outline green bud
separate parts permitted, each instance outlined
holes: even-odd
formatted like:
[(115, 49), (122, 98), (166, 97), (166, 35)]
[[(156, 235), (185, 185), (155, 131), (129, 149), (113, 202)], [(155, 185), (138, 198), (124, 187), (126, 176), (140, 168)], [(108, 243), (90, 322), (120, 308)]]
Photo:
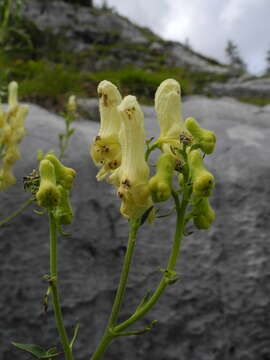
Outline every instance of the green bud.
[(65, 189), (62, 185), (58, 185), (57, 187), (59, 191), (60, 195), (60, 198), (59, 203), (54, 212), (54, 215), (57, 220), (59, 224), (71, 224), (71, 223), (73, 219), (73, 213), (70, 202), (69, 196), (70, 196), (69, 192), (70, 191)]
[(215, 218), (215, 212), (213, 208), (211, 206), (207, 197), (202, 197), (202, 198), (195, 196), (193, 199), (193, 211), (194, 215), (193, 220), (195, 226), (199, 229), (208, 229), (211, 225), (213, 222)]
[(157, 161), (156, 174), (150, 179), (149, 184), (150, 191), (154, 202), (159, 202), (166, 201), (170, 197), (172, 188), (172, 179), (175, 167), (175, 160), (173, 156), (169, 154), (162, 154)]
[(192, 135), (195, 141), (199, 146), (202, 151), (207, 154), (210, 154), (214, 152), (216, 141), (216, 136), (214, 132), (210, 130), (208, 130), (201, 128), (197, 121), (194, 118), (190, 117), (185, 120), (185, 125), (187, 129)]
[(40, 171), (40, 184), (38, 192), (36, 194), (36, 198), (39, 205), (45, 208), (50, 210), (54, 208), (59, 204), (60, 198), (60, 192), (56, 185), (56, 178), (54, 166), (48, 159), (45, 159), (40, 162), (39, 173)]
[(56, 179), (57, 183), (62, 185), (65, 189), (71, 189), (73, 185), (73, 181), (76, 174), (76, 171), (71, 168), (65, 167), (58, 159), (54, 154), (50, 153), (48, 153), (45, 157), (45, 159), (49, 160), (53, 165), (55, 170)]
[(195, 150), (192, 150), (188, 155), (188, 160), (191, 178), (191, 180), (193, 184), (193, 190), (194, 194), (198, 196), (202, 196), (206, 197), (210, 196), (212, 189), (214, 186), (214, 177), (204, 166), (203, 159), (199, 151)]

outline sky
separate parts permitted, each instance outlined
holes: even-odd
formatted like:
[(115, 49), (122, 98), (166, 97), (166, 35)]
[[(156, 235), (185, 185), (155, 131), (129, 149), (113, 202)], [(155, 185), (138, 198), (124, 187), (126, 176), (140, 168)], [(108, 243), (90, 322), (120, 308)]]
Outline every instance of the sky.
[[(107, 0), (108, 6), (114, 7), (119, 13), (127, 17), (139, 25), (148, 27), (153, 31), (165, 39), (179, 41), (184, 43), (188, 40), (189, 45), (196, 51), (219, 60), (226, 63), (225, 48), (228, 40), (232, 40), (238, 47), (240, 55), (247, 65), (250, 73), (259, 75), (265, 70), (266, 64), (265, 60), (267, 51), (270, 49), (270, 0)], [(94, 0), (94, 4), (100, 6), (104, 0)]]

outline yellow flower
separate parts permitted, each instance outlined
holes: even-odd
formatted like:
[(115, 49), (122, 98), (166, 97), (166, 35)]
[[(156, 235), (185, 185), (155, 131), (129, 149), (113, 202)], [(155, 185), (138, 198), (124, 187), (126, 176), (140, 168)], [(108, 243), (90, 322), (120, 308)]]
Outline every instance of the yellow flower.
[(8, 91), (8, 102), (10, 109), (11, 109), (17, 106), (18, 104), (18, 86), (17, 82), (13, 81), (10, 84), (9, 82)]
[(14, 175), (13, 176), (12, 166), (9, 164), (3, 164), (3, 165), (0, 170), (0, 191), (2, 191), (6, 189), (12, 185), (16, 182), (16, 179)]
[(0, 190), (3, 190), (13, 184), (16, 180), (12, 172), (12, 167), (15, 162), (20, 158), (19, 145), (21, 141), (25, 134), (25, 126), (24, 122), (29, 110), (28, 106), (18, 104), (18, 85), (16, 82), (12, 82), (9, 84), (8, 91), (9, 92), (8, 101), (9, 107), (7, 112), (4, 112), (2, 108), (0, 108), (0, 142), (2, 149), (1, 157), (2, 161), (0, 173)]
[(149, 168), (145, 160), (144, 153), (145, 138), (144, 121), (144, 117), (136, 98), (136, 97), (130, 95), (125, 97), (119, 106), (118, 109), (121, 116), (122, 124), (120, 134), (120, 141), (122, 149), (122, 161), (120, 167), (113, 172), (108, 181), (115, 185), (118, 189), (117, 193), (122, 202), (120, 210), (123, 216), (129, 219), (135, 219), (141, 216), (152, 204), (148, 183), (149, 175)]
[(160, 128), (160, 135), (157, 141), (160, 145), (163, 152), (171, 153), (170, 146), (179, 148), (180, 144), (179, 135), (185, 131), (185, 127), (181, 113), (181, 91), (179, 83), (173, 79), (167, 79), (161, 83), (156, 92), (155, 97), (155, 109), (157, 114), (157, 118)]
[(105, 80), (98, 85), (99, 105), (101, 120), (101, 124), (99, 132), (90, 147), (90, 154), (95, 164), (101, 168), (97, 175), (97, 180), (102, 180), (113, 170), (120, 166), (121, 162), (121, 149), (119, 141), (120, 119), (120, 115), (117, 107), (120, 103), (122, 98), (116, 86)]
[(75, 113), (77, 109), (76, 98), (76, 96), (75, 95), (71, 95), (68, 100), (67, 107), (68, 114), (69, 113)]

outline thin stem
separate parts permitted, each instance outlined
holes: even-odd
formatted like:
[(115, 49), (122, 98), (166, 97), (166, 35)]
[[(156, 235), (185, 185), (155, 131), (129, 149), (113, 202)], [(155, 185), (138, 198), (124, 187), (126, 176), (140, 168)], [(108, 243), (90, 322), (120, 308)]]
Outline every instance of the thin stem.
[(1, 221), (0, 222), (0, 227), (4, 226), (5, 225), (12, 220), (17, 216), (23, 212), (34, 200), (34, 198), (33, 197), (29, 197), (26, 202), (22, 205), (10, 215)]
[(114, 328), (114, 332), (119, 332), (123, 330), (133, 324), (153, 307), (167, 286), (170, 282), (169, 276), (174, 270), (179, 253), (184, 227), (185, 212), (188, 204), (189, 197), (189, 193), (184, 192), (181, 204), (181, 206), (179, 200), (177, 193), (173, 191), (172, 195), (175, 201), (177, 213), (176, 229), (175, 233), (173, 246), (172, 250), (167, 266), (166, 270), (157, 288), (154, 293), (148, 301), (141, 307), (128, 319)]
[(63, 348), (65, 355), (65, 360), (73, 360), (73, 357), (69, 342), (66, 331), (64, 325), (59, 296), (57, 286), (57, 228), (55, 220), (53, 214), (49, 211), (50, 233), (50, 280), (51, 278), (50, 284), (53, 302), (54, 311), (56, 324)]
[(159, 143), (158, 142), (154, 142), (151, 146), (148, 146), (146, 151), (145, 154), (145, 159), (147, 162), (152, 151), (158, 147), (159, 147)]
[(108, 324), (100, 343), (97, 348), (94, 354), (92, 355), (91, 360), (96, 360), (100, 359), (106, 350), (109, 344), (115, 336), (112, 331), (115, 324), (117, 320), (123, 299), (127, 283), (130, 267), (132, 260), (133, 255), (136, 242), (136, 237), (138, 229), (140, 225), (140, 220), (135, 220), (130, 223), (130, 229), (129, 234), (128, 245), (121, 274), (114, 302)]

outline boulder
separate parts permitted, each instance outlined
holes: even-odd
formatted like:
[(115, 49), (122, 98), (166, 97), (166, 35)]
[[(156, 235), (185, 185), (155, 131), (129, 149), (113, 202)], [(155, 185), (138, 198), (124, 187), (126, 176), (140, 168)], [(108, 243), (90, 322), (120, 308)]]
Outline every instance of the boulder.
[(23, 17), (35, 27), (34, 45), (39, 49), (41, 37), (43, 46), (47, 41), (50, 51), (54, 51), (49, 42), (61, 44), (61, 51), (81, 55), (80, 66), (90, 71), (95, 71), (105, 69), (118, 69), (130, 65), (141, 68), (149, 68), (166, 66), (171, 67), (183, 67), (195, 72), (225, 75), (231, 76), (231, 69), (215, 60), (206, 57), (177, 42), (163, 40), (149, 29), (141, 27), (133, 23), (128, 19), (120, 15), (112, 8), (104, 7), (98, 8), (80, 5), (88, 5), (88, 0), (69, 1), (65, 0), (53, 0), (49, 1), (37, 0), (29, 0), (23, 4), (22, 11)]
[(270, 77), (266, 78), (252, 78), (254, 79), (239, 78), (233, 79), (226, 83), (217, 83), (215, 82), (210, 84), (206, 90), (206, 92), (215, 96), (232, 96), (238, 98), (253, 98), (266, 99), (270, 102)]
[[(269, 231), (270, 170), (269, 129), (270, 109), (240, 103), (230, 98), (212, 99), (200, 96), (187, 98), (183, 105), (185, 116), (195, 116), (201, 125), (216, 132), (218, 141), (216, 153), (206, 159), (208, 167), (216, 176), (216, 187), (211, 201), (217, 215), (214, 225), (208, 231), (196, 231), (183, 239), (181, 252), (177, 267), (180, 280), (168, 287), (158, 303), (135, 328), (145, 327), (153, 318), (159, 321), (149, 333), (136, 337), (117, 338), (109, 347), (105, 359), (154, 360), (253, 360), (270, 359), (270, 325), (269, 318), (270, 296), (270, 252)], [(64, 163), (76, 169), (78, 173), (72, 195), (72, 203), (75, 214), (74, 223), (64, 229), (72, 236), (59, 238), (59, 278), (63, 312), (69, 336), (78, 321), (81, 325), (74, 350), (76, 360), (89, 359), (101, 336), (109, 315), (119, 276), (127, 241), (128, 223), (119, 214), (119, 203), (111, 186), (95, 179), (96, 170), (89, 158), (89, 141), (97, 134), (98, 123), (81, 121), (74, 124), (76, 131), (72, 137)], [(34, 213), (36, 205), (30, 207), (7, 226), (1, 228), (0, 297), (1, 339), (0, 357), (4, 360), (28, 360), (29, 356), (12, 347), (11, 341), (22, 343), (36, 343), (48, 348), (58, 344), (51, 305), (45, 315), (42, 303), (48, 284), (42, 280), (42, 276), (48, 273), (49, 259), (48, 223), (47, 216)], [(126, 319), (140, 302), (147, 290), (153, 290), (162, 275), (157, 268), (166, 266), (173, 235), (175, 218), (172, 216), (158, 221), (154, 226), (144, 225), (139, 232), (135, 255), (120, 320)], [(21, 179), (37, 166), (36, 149), (57, 149), (58, 133), (63, 130), (63, 119), (32, 104), (27, 123), (28, 132), (21, 145), (22, 157), (16, 164), (15, 172), (18, 179), (17, 184), (1, 194), (0, 214), (2, 218), (18, 207), (29, 196), (23, 192)], [(152, 107), (143, 107), (148, 137), (158, 135), (158, 127), (154, 120), (155, 115)], [(164, 205), (164, 211), (170, 207), (170, 203)]]

